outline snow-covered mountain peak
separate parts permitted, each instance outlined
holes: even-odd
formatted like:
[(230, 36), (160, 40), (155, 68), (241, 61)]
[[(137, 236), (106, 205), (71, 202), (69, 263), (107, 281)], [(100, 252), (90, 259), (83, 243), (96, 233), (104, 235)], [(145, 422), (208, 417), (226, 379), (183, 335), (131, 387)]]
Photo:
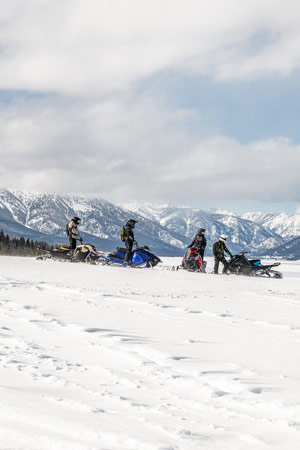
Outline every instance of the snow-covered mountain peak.
[(136, 202), (128, 202), (120, 204), (120, 208), (121, 207), (126, 210), (140, 215), (148, 219), (160, 222), (161, 218), (166, 216), (168, 214), (172, 214), (173, 211), (178, 209), (177, 207), (171, 204), (165, 203), (162, 204), (158, 203), (146, 203), (144, 204)]
[(237, 216), (239, 215), (231, 211), (224, 210), (220, 208), (212, 208), (208, 211), (215, 214), (217, 214), (229, 216)]
[(286, 212), (274, 213), (251, 212), (242, 215), (241, 217), (263, 226), (268, 229), (274, 231), (285, 238), (290, 238), (295, 237), (300, 235), (300, 214), (293, 214), (295, 215), (288, 214), (284, 213)]

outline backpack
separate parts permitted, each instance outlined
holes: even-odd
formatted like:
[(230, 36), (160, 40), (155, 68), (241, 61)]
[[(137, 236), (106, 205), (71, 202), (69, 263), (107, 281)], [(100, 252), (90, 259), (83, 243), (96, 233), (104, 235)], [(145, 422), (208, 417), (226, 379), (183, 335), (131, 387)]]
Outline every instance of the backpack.
[(125, 227), (123, 226), (121, 230), (121, 240), (124, 241), (125, 241)]

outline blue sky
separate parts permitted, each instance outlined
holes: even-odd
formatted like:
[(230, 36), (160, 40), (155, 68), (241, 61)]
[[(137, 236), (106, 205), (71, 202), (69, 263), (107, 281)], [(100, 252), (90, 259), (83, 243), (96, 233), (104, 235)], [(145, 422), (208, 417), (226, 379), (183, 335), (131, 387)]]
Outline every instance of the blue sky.
[(90, 0), (88, 8), (85, 0), (31, 0), (29, 9), (26, 0), (14, 0), (3, 4), (0, 37), (0, 146), (1, 155), (0, 187), (60, 192), (78, 192), (95, 194), (112, 201), (166, 202), (209, 209), (216, 207), (241, 213), (253, 210), (299, 212), (300, 194), (299, 168), (300, 162), (299, 100), (300, 40), (300, 4), (294, 1), (266, 0), (246, 0), (238, 4), (235, 0), (186, 0), (144, 1)]
[[(216, 134), (233, 137), (243, 144), (249, 144), (254, 141), (259, 141), (277, 137), (288, 138), (293, 145), (300, 145), (300, 129), (299, 125), (300, 109), (299, 97), (300, 93), (300, 78), (299, 69), (288, 76), (276, 75), (257, 80), (237, 81), (226, 81), (214, 80), (208, 77), (194, 76), (172, 72), (158, 74), (154, 77), (141, 83), (140, 90), (160, 97), (161, 101), (176, 108), (190, 109), (197, 111), (197, 116), (188, 122), (188, 128), (191, 134), (195, 135)], [(242, 213), (246, 210), (257, 210), (275, 212), (283, 210), (288, 213), (295, 213), (298, 204), (297, 200), (274, 201), (259, 199), (247, 200), (247, 203), (233, 200), (226, 200), (226, 209)], [(201, 200), (202, 208), (208, 209), (212, 206), (211, 201)], [(197, 201), (185, 202), (191, 206), (198, 206)], [(215, 207), (222, 207), (222, 201), (216, 200)], [(272, 160), (270, 156), (270, 164), (272, 167)]]
[(299, 125), (300, 109), (299, 97), (300, 91), (300, 74), (298, 69), (289, 76), (275, 75), (263, 79), (242, 81), (226, 81), (214, 80), (208, 77), (182, 75), (174, 72), (162, 73), (151, 79), (144, 82), (141, 88), (149, 91), (155, 95), (161, 97), (166, 103), (175, 107), (195, 109), (199, 116), (196, 120), (190, 122), (191, 133), (216, 133), (234, 137), (244, 144), (257, 140), (267, 139), (276, 136), (288, 137), (294, 145), (300, 143), (300, 129)]

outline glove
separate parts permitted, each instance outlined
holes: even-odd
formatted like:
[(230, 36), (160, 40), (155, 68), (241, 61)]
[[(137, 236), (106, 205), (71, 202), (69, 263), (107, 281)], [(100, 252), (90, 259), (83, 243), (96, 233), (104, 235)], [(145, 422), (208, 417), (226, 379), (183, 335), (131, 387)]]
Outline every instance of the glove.
[(83, 240), (84, 239), (80, 238), (80, 243), (83, 244)]
[(138, 246), (137, 241), (134, 240), (133, 244), (137, 246)]

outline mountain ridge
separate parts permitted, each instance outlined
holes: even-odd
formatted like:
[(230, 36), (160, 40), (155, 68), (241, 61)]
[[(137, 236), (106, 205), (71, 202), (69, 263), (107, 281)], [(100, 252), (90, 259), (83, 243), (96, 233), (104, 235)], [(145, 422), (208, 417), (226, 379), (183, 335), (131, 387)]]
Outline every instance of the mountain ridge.
[[(123, 245), (119, 238), (122, 225), (133, 216), (138, 222), (135, 231), (136, 238), (140, 245), (149, 245), (152, 250), (163, 256), (177, 256), (182, 255), (200, 226), (206, 228), (208, 244), (206, 254), (210, 256), (213, 242), (218, 239), (219, 234), (226, 234), (228, 238), (228, 246), (233, 253), (246, 249), (256, 255), (265, 254), (273, 249), (285, 244), (289, 238), (288, 225), (282, 224), (280, 230), (285, 229), (285, 236), (280, 235), (273, 229), (263, 225), (267, 220), (265, 213), (248, 213), (241, 216), (225, 211), (207, 211), (195, 208), (185, 207), (180, 207), (170, 204), (128, 202), (120, 205), (114, 205), (103, 198), (44, 192), (1, 189), (0, 194), (0, 227), (4, 232), (48, 242), (66, 245), (65, 224), (75, 215), (82, 218), (80, 229), (85, 242), (93, 243), (99, 250), (110, 251), (117, 246)], [(295, 232), (295, 227), (291, 226), (290, 234)], [(297, 225), (298, 216), (293, 220)], [(279, 225), (279, 221), (277, 217), (277, 230)], [(287, 216), (282, 216), (283, 221)]]
[[(66, 243), (65, 226), (75, 214), (82, 218), (80, 230), (84, 240), (94, 244), (103, 250), (111, 250), (118, 245), (122, 244), (120, 240), (120, 232), (124, 223), (132, 217), (130, 213), (101, 198), (90, 198), (60, 194), (30, 192), (2, 189), (0, 193), (0, 224), (6, 233), (17, 228), (16, 234), (23, 232), (26, 236), (27, 228), (34, 232), (38, 239), (53, 243)], [(167, 255), (179, 254), (187, 244), (187, 239), (177, 233), (171, 233), (163, 227), (146, 218), (138, 216), (142, 226), (137, 233), (141, 244), (148, 244), (154, 249), (158, 249)]]
[(278, 234), (285, 238), (291, 239), (300, 235), (300, 214), (287, 214), (283, 212), (279, 213), (271, 213), (253, 212), (248, 213), (244, 213), (241, 217), (255, 222), (260, 224), (265, 227), (274, 231)]

